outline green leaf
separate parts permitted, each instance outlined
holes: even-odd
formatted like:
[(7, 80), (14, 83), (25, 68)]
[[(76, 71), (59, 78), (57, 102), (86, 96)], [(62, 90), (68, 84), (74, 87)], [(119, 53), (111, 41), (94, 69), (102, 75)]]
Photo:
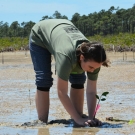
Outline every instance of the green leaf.
[(107, 99), (103, 98), (102, 97), (101, 101), (105, 101)]
[(130, 124), (130, 125), (134, 123), (134, 120), (130, 120), (128, 124)]
[(96, 95), (96, 98), (99, 99), (99, 97), (100, 96)]
[(101, 96), (107, 96), (105, 95), (109, 94), (109, 92), (105, 92), (101, 94), (103, 95)]

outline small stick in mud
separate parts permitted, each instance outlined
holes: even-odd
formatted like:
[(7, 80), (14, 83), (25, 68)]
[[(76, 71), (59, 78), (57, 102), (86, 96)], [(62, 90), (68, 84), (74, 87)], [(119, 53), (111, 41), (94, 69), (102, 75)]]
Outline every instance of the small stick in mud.
[(2, 50), (2, 64), (4, 64), (4, 55)]
[(129, 122), (129, 120), (125, 120), (115, 119), (112, 117), (107, 117), (106, 120), (111, 121), (115, 121), (120, 122), (121, 121), (125, 122)]
[[(30, 104), (31, 106), (31, 101), (30, 88), (30, 83), (28, 87), (29, 91), (29, 98)], [(27, 82), (28, 80), (28, 73), (26, 79), (27, 77)]]
[(25, 55), (27, 58), (27, 50), (25, 48)]
[(133, 124), (134, 122), (134, 120), (125, 120), (115, 119), (112, 117), (106, 117), (106, 120), (109, 121), (122, 122), (128, 122), (129, 124)]
[(30, 92), (30, 88), (29, 91), (29, 96), (30, 106), (31, 104), (31, 99)]

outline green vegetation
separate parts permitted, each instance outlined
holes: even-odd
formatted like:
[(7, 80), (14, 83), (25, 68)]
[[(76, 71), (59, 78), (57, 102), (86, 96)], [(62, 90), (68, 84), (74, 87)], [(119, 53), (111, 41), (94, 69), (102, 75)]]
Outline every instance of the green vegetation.
[(5, 38), (0, 38), (0, 50), (9, 50), (10, 49), (17, 50), (21, 49), (21, 47), (25, 48), (28, 44), (28, 38), (13, 37), (9, 38), (11, 37), (3, 37)]
[[(98, 35), (86, 37), (91, 41), (97, 41), (102, 42), (105, 46), (106, 49), (109, 45), (113, 45), (116, 46), (121, 45), (122, 47), (135, 45), (135, 34), (125, 33), (121, 33), (117, 35), (110, 35), (104, 36)], [(28, 38), (13, 37), (9, 38), (11, 37), (6, 37), (4, 38), (0, 38), (0, 50), (6, 49), (9, 48), (15, 48), (13, 49), (18, 50), (22, 47), (25, 48), (28, 44)]]
[[(114, 6), (111, 6), (106, 12), (103, 8), (101, 11), (88, 14), (89, 15), (82, 15), (82, 16), (78, 13), (76, 13), (72, 16), (71, 21), (80, 31), (92, 41), (99, 41), (103, 43), (104, 44), (108, 45), (112, 44), (118, 46), (116, 45), (127, 46), (132, 46), (135, 42), (135, 3), (132, 8), (126, 9), (122, 9), (124, 8), (119, 9), (119, 7), (115, 8)], [(26, 47), (28, 44), (28, 40), (31, 29), (35, 23), (36, 22), (29, 21), (31, 22), (23, 22), (19, 25), (18, 21), (14, 21), (10, 26), (7, 22), (0, 21), (0, 50), (9, 47), (16, 49), (20, 49), (20, 47)], [(48, 15), (43, 16), (41, 20), (56, 18), (57, 19), (68, 19), (68, 17), (64, 15), (62, 15), (57, 10), (53, 15), (49, 17)]]
[(89, 37), (87, 38), (91, 41), (97, 41), (101, 42), (105, 45), (114, 45), (115, 46), (120, 45), (124, 47), (125, 46), (130, 46), (135, 45), (135, 34), (125, 33), (118, 33), (120, 34), (112, 35), (107, 35), (105, 36), (97, 35)]

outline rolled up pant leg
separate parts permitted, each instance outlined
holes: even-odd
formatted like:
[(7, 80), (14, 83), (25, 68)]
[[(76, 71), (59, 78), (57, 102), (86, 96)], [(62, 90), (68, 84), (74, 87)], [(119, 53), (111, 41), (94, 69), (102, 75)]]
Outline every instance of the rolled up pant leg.
[(71, 84), (71, 87), (76, 89), (80, 89), (84, 88), (84, 84), (86, 80), (86, 76), (84, 71), (82, 74), (70, 74), (69, 80)]

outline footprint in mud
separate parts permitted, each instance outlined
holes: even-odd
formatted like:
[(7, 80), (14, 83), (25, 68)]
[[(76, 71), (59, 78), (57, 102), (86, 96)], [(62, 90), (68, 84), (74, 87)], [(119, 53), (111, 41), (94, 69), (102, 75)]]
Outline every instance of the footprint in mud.
[(45, 127), (46, 125), (47, 124), (39, 120), (35, 120), (31, 122), (26, 122), (20, 125), (16, 125), (16, 126), (21, 127)]
[(44, 122), (39, 120), (35, 120), (31, 122), (26, 122), (20, 125), (16, 125), (16, 127), (36, 127), (34, 128), (39, 127), (44, 127), (48, 125), (61, 124), (68, 125), (69, 126), (73, 126), (73, 120), (71, 119), (67, 120), (65, 119), (61, 119), (59, 120), (52, 120), (47, 123), (47, 124)]

